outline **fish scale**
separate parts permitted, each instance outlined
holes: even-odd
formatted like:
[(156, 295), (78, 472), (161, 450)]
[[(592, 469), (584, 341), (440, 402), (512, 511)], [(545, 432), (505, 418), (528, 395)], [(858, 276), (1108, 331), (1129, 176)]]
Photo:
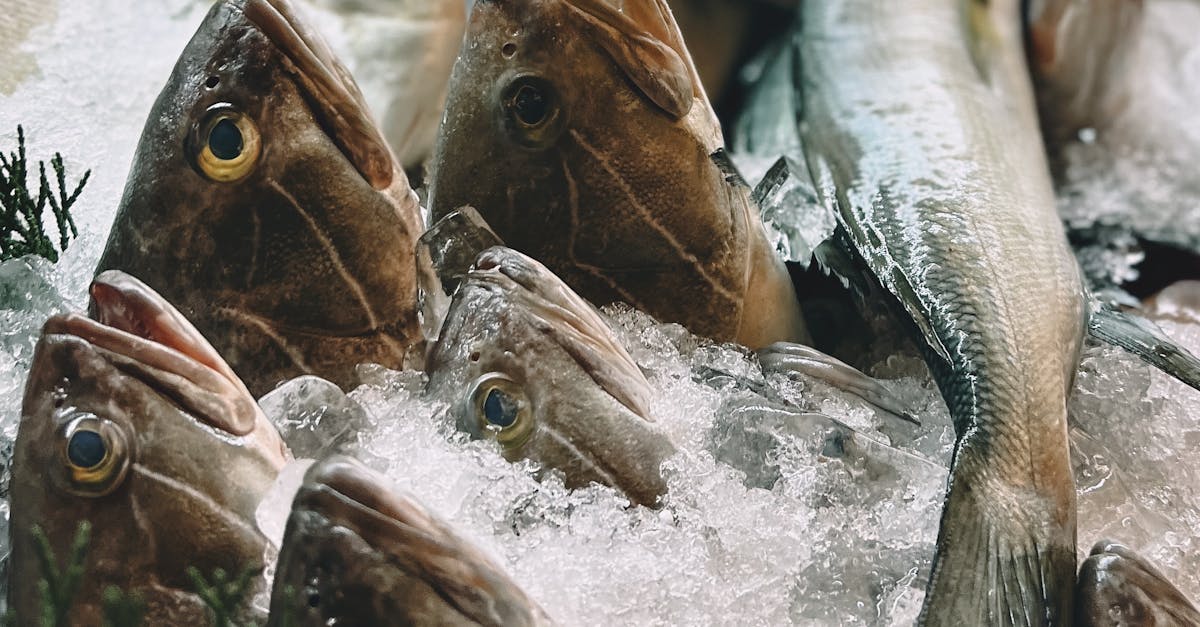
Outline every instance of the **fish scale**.
[(951, 0), (923, 1), (900, 13), (871, 0), (805, 2), (799, 56), (804, 78), (802, 139), (807, 161), (824, 197), (835, 205), (846, 235), (880, 283), (893, 294), (922, 333), (929, 362), (955, 422), (959, 437), (922, 624), (1046, 624), (1063, 620), (1069, 610), (1075, 569), (1075, 503), (1066, 432), (1066, 404), (1085, 326), (1084, 291), (1057, 214), (1023, 61), (1016, 3), (994, 2), (990, 7)]

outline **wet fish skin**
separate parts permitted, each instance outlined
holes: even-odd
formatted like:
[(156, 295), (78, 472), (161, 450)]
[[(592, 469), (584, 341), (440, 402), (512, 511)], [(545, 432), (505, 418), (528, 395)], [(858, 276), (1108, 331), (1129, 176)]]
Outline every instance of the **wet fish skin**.
[[(209, 613), (185, 572), (191, 566), (207, 574), (219, 567), (231, 573), (261, 562), (268, 542), (254, 524), (255, 508), (290, 455), (247, 391), (194, 328), (179, 313), (138, 280), (111, 271), (98, 276), (91, 289), (104, 323), (70, 313), (49, 318), (38, 344), (26, 389), (15, 447), (11, 488), (12, 552), (9, 604), (19, 625), (41, 621), (41, 597), (36, 583), (43, 578), (31, 530), (35, 524), (43, 530), (57, 556), (66, 555), (80, 521), (92, 523), (85, 574), (70, 614), (72, 624), (101, 625), (103, 590), (109, 586), (140, 594), (147, 603), (146, 624), (203, 624)], [(89, 471), (73, 466), (68, 447), (80, 430), (101, 434), (106, 458)]]
[[(649, 383), (597, 312), (540, 263), (513, 250), (497, 247), (483, 251), (456, 291), (439, 338), (428, 356), (429, 393), (452, 404), (458, 427), (476, 438), (496, 438), (508, 460), (527, 458), (564, 473), (569, 488), (595, 482), (622, 490), (633, 502), (652, 506), (668, 490), (659, 465), (675, 451), (668, 437), (651, 425)], [(510, 427), (499, 431), (487, 418), (485, 401), (497, 387), (510, 399), (521, 407), (518, 420)]]
[(309, 469), (292, 507), (273, 585), (269, 626), (328, 625), (551, 625), (551, 619), (502, 570), (409, 495), (393, 488), (388, 481), (350, 457), (331, 457)]
[(507, 2), (476, 2), (468, 21), (467, 35), (454, 70), (444, 119), (435, 152), (430, 189), (430, 209), (434, 221), (463, 205), (473, 205), (508, 245), (541, 261), (583, 297), (599, 305), (623, 300), (663, 320), (680, 322), (699, 335), (760, 347), (779, 340), (803, 341), (807, 336), (787, 271), (771, 247), (746, 186), (718, 163), (723, 142), (720, 129), (669, 9), (663, 0), (626, 4), (623, 14), (600, 0), (519, 0)]
[[(215, 4), (184, 51), (150, 113), (98, 271), (117, 268), (138, 276), (182, 310), (218, 349), (255, 394), (262, 394), (280, 380), (311, 373), (345, 386), (353, 384), (353, 366), (365, 360), (400, 368), (407, 346), (419, 336), (416, 317), (417, 290), (412, 250), (422, 227), (417, 199), (374, 125), (351, 78), (324, 43), (284, 0), (223, 0)], [(215, 107), (252, 124), (260, 136), (261, 154), (240, 180), (219, 182), (206, 175), (200, 164), (206, 126), (218, 113)], [(242, 150), (251, 143), (246, 132), (240, 135)]]
[(958, 437), (929, 588), (921, 618), (923, 625), (1061, 625), (1070, 617), (1075, 577), (1076, 507), (1067, 436), (1066, 409), (1086, 325), (1084, 288), (1057, 214), (1023, 52), (1018, 1), (924, 0), (898, 11), (875, 0), (812, 0), (803, 4), (797, 55), (803, 68), (802, 137), (808, 166), (820, 193), (838, 214), (841, 233), (922, 339), (927, 359), (953, 417)]
[(1200, 613), (1193, 603), (1144, 558), (1127, 547), (1111, 541), (1100, 541), (1094, 547), (1080, 569), (1076, 602), (1075, 625), (1082, 627), (1183, 626), (1200, 625)]

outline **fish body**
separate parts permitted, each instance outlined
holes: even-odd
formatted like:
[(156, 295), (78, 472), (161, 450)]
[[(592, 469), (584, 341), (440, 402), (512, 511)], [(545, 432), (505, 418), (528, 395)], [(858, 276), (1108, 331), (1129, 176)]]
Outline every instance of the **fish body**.
[(1200, 625), (1200, 612), (1192, 602), (1144, 558), (1127, 547), (1113, 542), (1101, 541), (1095, 545), (1080, 569), (1076, 602), (1075, 626), (1086, 627), (1179, 626)]
[(91, 532), (82, 583), (69, 614), (70, 624), (101, 625), (103, 592), (109, 585), (141, 596), (146, 603), (145, 624), (203, 624), (209, 611), (194, 590), (186, 569), (194, 567), (207, 576), (220, 567), (231, 573), (263, 563), (268, 541), (255, 526), (255, 508), (290, 455), (246, 389), (203, 337), (173, 308), (143, 284), (117, 271), (100, 274), (91, 287), (98, 321), (72, 313), (49, 318), (37, 347), (25, 394), (14, 453), (11, 494), (12, 552), (9, 604), (18, 624), (39, 624), (43, 605), (37, 583), (47, 577), (38, 561), (32, 527), (40, 527), (59, 561), (66, 558), (79, 522), (90, 522)]
[(509, 460), (527, 458), (563, 473), (569, 487), (595, 482), (618, 488), (636, 503), (654, 505), (667, 488), (659, 466), (675, 449), (668, 438), (650, 424), (650, 388), (644, 376), (596, 311), (537, 261), (510, 249), (495, 246), (483, 252), (457, 288), (439, 337), (428, 357), (429, 393), (451, 404), (459, 428), (477, 438), (495, 438)]
[(542, 262), (582, 296), (598, 306), (623, 300), (665, 321), (679, 322), (697, 334), (762, 347), (775, 341), (807, 338), (788, 272), (770, 244), (747, 187), (726, 159), (720, 128), (665, 0), (616, 5), (598, 0), (521, 0), (512, 2), (477, 2), (469, 16), (466, 36), (451, 78), (450, 93), (435, 153), (430, 188), (430, 212), (435, 220), (466, 204), (475, 207), (507, 245)]
[(459, 625), (528, 626), (552, 624), (546, 614), (498, 567), (413, 498), (394, 489), (387, 480), (351, 458), (332, 457), (311, 467), (293, 502), (273, 585), (269, 626), (380, 625)]
[(814, 0), (803, 3), (797, 55), (802, 68), (802, 138), (805, 159), (821, 196), (837, 214), (842, 236), (911, 322), (954, 421), (958, 437), (922, 625), (1059, 625), (1069, 620), (1075, 572), (1076, 516), (1074, 485), (1068, 452), (1066, 402), (1076, 372), (1087, 312), (1079, 271), (1058, 218), (1023, 52), (1017, 1), (921, 0), (900, 10), (877, 0)]
[(417, 199), (367, 112), (356, 85), (322, 40), (284, 0), (223, 0), (215, 4), (184, 51), (149, 115), (99, 269), (120, 269), (141, 278), (184, 312), (227, 360), (255, 394), (262, 394), (281, 380), (312, 373), (344, 386), (353, 384), (353, 367), (364, 360), (400, 368), (408, 346), (418, 337), (414, 246), (422, 228)]

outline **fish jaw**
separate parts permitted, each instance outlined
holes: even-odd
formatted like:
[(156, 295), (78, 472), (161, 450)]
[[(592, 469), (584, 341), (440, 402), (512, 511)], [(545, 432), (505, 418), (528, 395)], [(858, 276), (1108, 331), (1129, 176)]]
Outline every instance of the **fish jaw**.
[[(263, 394), (279, 382), (302, 374), (316, 374), (346, 387), (355, 384), (354, 367), (363, 360), (400, 368), (409, 345), (419, 336), (415, 269), (411, 251), (422, 228), (417, 196), (394, 162), (389, 184), (381, 188), (384, 150), (350, 77), (293, 10), (283, 3), (223, 1), (215, 4), (186, 47), (148, 117), (118, 212), (97, 270), (118, 269), (134, 274), (168, 298), (204, 333), (254, 395)], [(241, 179), (217, 181), (199, 164), (209, 120), (224, 111), (256, 129), (260, 151)], [(243, 7), (265, 25), (261, 28), (244, 13)]]
[(271, 625), (280, 616), (299, 613), (303, 624), (325, 624), (331, 620), (378, 624), (385, 622), (420, 624), (469, 622), (486, 625), (537, 625), (549, 622), (543, 611), (500, 569), (409, 496), (395, 490), (386, 479), (351, 458), (333, 457), (311, 467), (293, 504), (279, 564), (272, 598)]
[(1076, 598), (1075, 625), (1082, 627), (1118, 627), (1122, 625), (1200, 625), (1200, 611), (1175, 585), (1168, 580), (1146, 559), (1127, 547), (1112, 541), (1100, 541), (1094, 547), (1080, 569)]
[[(66, 554), (81, 520), (92, 525), (86, 573), (73, 618), (87, 624), (100, 622), (101, 592), (108, 584), (143, 594), (150, 608), (149, 621), (203, 621), (205, 605), (193, 594), (185, 570), (192, 565), (207, 573), (217, 566), (232, 572), (261, 561), (267, 541), (252, 524), (256, 505), (290, 455), (257, 405), (195, 328), (172, 307), (138, 280), (118, 272), (103, 273), (92, 285), (93, 312), (111, 325), (72, 314), (50, 317), (38, 343), (24, 399), (14, 455), (12, 487), (14, 585), (10, 597), (18, 617), (31, 617), (40, 611), (36, 583), (41, 577), (30, 529), (41, 526), (57, 555)], [(100, 435), (102, 461), (86, 469), (74, 462), (76, 436), (85, 431)]]
[[(606, 1), (481, 2), (474, 7), (454, 74), (435, 154), (430, 187), (430, 210), (435, 221), (466, 204), (475, 207), (507, 245), (544, 263), (578, 294), (598, 306), (623, 301), (662, 320), (681, 323), (694, 333), (722, 341), (746, 340), (757, 346), (776, 341), (805, 339), (799, 311), (789, 277), (772, 249), (745, 184), (729, 176), (713, 161), (724, 141), (669, 10), (661, 1), (630, 4), (623, 13)], [(515, 120), (510, 92), (532, 86), (542, 90), (551, 105), (544, 126), (527, 134)], [(780, 306), (788, 325), (767, 325), (766, 307), (756, 305), (744, 329), (743, 320), (752, 280), (770, 284), (752, 296)], [(766, 262), (771, 272), (755, 272)]]
[[(570, 488), (594, 482), (617, 488), (638, 504), (655, 505), (667, 489), (659, 465), (676, 450), (668, 438), (651, 423), (649, 383), (596, 312), (539, 263), (508, 249), (492, 248), (481, 255), (456, 292), (442, 331), (427, 363), (429, 393), (448, 402), (460, 429), (477, 438), (496, 438), (508, 460), (528, 458), (565, 473)], [(524, 406), (515, 425), (498, 431), (486, 421), (481, 404), (484, 394), (497, 387), (509, 391)]]

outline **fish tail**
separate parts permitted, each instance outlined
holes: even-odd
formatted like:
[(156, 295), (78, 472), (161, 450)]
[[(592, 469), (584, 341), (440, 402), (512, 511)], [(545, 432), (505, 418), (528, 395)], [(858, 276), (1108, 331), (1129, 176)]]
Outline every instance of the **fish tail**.
[(987, 477), (971, 477), (972, 469), (956, 463), (940, 526), (938, 544), (924, 606), (918, 624), (924, 626), (966, 627), (971, 626), (1040, 626), (1065, 625), (1070, 618), (1074, 592), (1076, 557), (1075, 505), (1072, 491), (1066, 508), (1042, 498), (1036, 498), (1022, 506), (1020, 499), (1001, 498), (1012, 494), (1011, 486), (1005, 486), (1002, 491), (989, 489)]

